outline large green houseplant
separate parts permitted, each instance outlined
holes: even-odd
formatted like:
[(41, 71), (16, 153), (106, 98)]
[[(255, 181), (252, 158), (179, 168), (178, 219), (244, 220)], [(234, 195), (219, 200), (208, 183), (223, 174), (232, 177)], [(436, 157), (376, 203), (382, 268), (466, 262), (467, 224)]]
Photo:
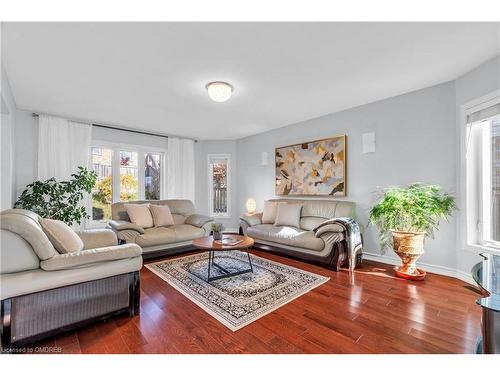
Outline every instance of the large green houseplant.
[(440, 186), (416, 183), (405, 187), (390, 187), (384, 190), (382, 198), (372, 207), (370, 214), (370, 224), (376, 225), (380, 231), (380, 242), (382, 251), (389, 247), (393, 247), (394, 251), (401, 258), (403, 265), (395, 268), (397, 276), (412, 278), (422, 278), (425, 274), (416, 268), (416, 261), (424, 252), (424, 238), (428, 236), (433, 237), (434, 232), (438, 227), (440, 219), (447, 219), (456, 208), (455, 199), (452, 195), (442, 191)]
[(32, 211), (45, 218), (60, 220), (69, 225), (76, 223), (81, 224), (82, 220), (89, 218), (85, 207), (79, 206), (85, 193), (90, 193), (96, 182), (97, 177), (96, 173), (83, 167), (78, 167), (78, 173), (71, 175), (71, 179), (67, 181), (57, 181), (53, 178), (43, 181), (36, 181), (28, 185), (21, 195), (15, 203), (13, 208), (20, 208)]

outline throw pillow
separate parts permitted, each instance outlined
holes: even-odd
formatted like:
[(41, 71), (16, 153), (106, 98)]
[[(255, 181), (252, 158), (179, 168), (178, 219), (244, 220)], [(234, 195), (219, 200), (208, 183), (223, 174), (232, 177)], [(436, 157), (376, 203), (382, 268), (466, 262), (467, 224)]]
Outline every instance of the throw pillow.
[(149, 228), (153, 227), (153, 219), (149, 208), (149, 204), (130, 204), (126, 203), (124, 206), (126, 210), (131, 222), (143, 228)]
[(174, 225), (174, 220), (170, 210), (167, 205), (154, 205), (150, 204), (149, 207), (152, 215), (153, 221), (155, 227), (170, 226)]
[(276, 219), (274, 223), (275, 226), (290, 226), (298, 228), (300, 225), (300, 220), (301, 214), (302, 204), (298, 203), (279, 203), (277, 206), (277, 210)]
[(40, 224), (43, 230), (56, 250), (61, 254), (81, 251), (84, 246), (83, 242), (79, 236), (64, 222), (58, 220), (39, 218)]
[(277, 202), (267, 201), (264, 202), (264, 207), (262, 216), (262, 220), (261, 220), (263, 224), (272, 224), (274, 223), (276, 219), (277, 207)]

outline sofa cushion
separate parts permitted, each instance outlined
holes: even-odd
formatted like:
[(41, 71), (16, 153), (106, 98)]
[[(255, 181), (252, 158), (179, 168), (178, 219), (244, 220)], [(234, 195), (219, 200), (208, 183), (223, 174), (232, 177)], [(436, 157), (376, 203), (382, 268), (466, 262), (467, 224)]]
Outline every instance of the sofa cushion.
[(186, 217), (190, 215), (195, 213), (195, 209), (194, 204), (190, 200), (180, 199), (169, 199), (167, 200), (147, 200), (141, 201), (119, 202), (113, 203), (111, 207), (113, 220), (121, 220), (130, 221), (130, 219), (125, 208), (124, 204), (145, 204), (164, 205), (168, 205), (171, 212), (174, 217), (175, 214)]
[[(306, 230), (314, 230), (320, 226), (322, 224), (332, 219), (319, 218), (317, 217), (302, 217), (300, 220), (300, 228)], [(336, 232), (343, 232), (344, 228), (340, 225), (335, 223), (330, 223), (330, 229), (334, 228)]]
[(116, 233), (109, 229), (94, 229), (90, 230), (85, 230), (77, 233), (82, 240), (84, 244), (84, 250), (118, 245), (118, 241)]
[(287, 226), (277, 226), (270, 224), (260, 224), (248, 228), (247, 231), (248, 236), (258, 240), (259, 239), (266, 241), (302, 248), (319, 251), (323, 250), (325, 245), (324, 241), (320, 238), (315, 237), (314, 231), (305, 231), (301, 229)]
[(183, 224), (167, 227), (155, 227), (146, 229), (144, 234), (135, 237), (135, 242), (142, 247), (148, 247), (179, 242), (183, 242), (192, 240), (196, 238), (203, 237), (205, 234), (205, 230), (191, 225)]
[(269, 201), (265, 201), (264, 203), (264, 207), (262, 215), (262, 223), (265, 224), (272, 224), (274, 223), (276, 219), (277, 209), (277, 202)]
[(123, 205), (124, 206), (129, 217), (132, 223), (139, 226), (143, 228), (149, 228), (153, 227), (153, 219), (149, 207), (149, 203), (143, 204), (134, 204), (128, 203)]
[[(9, 231), (18, 235), (30, 244), (39, 259), (44, 260), (52, 257), (58, 254), (58, 253), (43, 230), (40, 224), (38, 215), (29, 211), (20, 209), (9, 209), (0, 213), (0, 219), (1, 229)], [(2, 251), (15, 251), (15, 248), (10, 247), (6, 250), (2, 247)]]
[(184, 224), (186, 220), (186, 216), (179, 214), (174, 214), (173, 212), (172, 216), (174, 221), (174, 225), (177, 225)]
[(81, 238), (64, 222), (57, 220), (41, 218), (39, 220), (43, 230), (56, 250), (61, 254), (81, 251), (84, 247), (84, 244)]
[(282, 198), (278, 199), (273, 199), (270, 201), (277, 203), (287, 202), (290, 203), (303, 203), (301, 217), (320, 217), (328, 219), (339, 217), (354, 217), (354, 203), (349, 201), (330, 199), (324, 199), (320, 200), (312, 199), (297, 199)]
[(169, 226), (174, 225), (174, 220), (170, 211), (168, 205), (156, 205), (150, 204), (149, 207), (153, 220), (154, 226), (156, 227)]
[(329, 201), (323, 200), (303, 200), (303, 209), (302, 214), (303, 216), (320, 217), (327, 218), (327, 219), (339, 217), (343, 217), (347, 216), (352, 217), (353, 213), (354, 203), (347, 201), (341, 201), (333, 200)]
[(290, 226), (298, 228), (300, 227), (300, 221), (302, 205), (301, 203), (281, 203), (277, 205), (277, 210), (276, 219), (274, 223), (275, 226)]
[(143, 247), (156, 246), (154, 245), (166, 244), (175, 242), (175, 233), (172, 227), (168, 228), (164, 227), (155, 227), (146, 229), (144, 234), (139, 235), (135, 237), (135, 241), (139, 246)]
[(142, 253), (142, 249), (136, 244), (123, 244), (125, 245), (120, 245), (84, 250), (79, 252), (75, 252), (57, 255), (47, 260), (41, 261), (40, 264), (41, 268), (47, 271), (53, 271), (73, 268), (87, 266), (89, 267), (98, 263), (107, 262), (136, 257), (140, 257)]
[(195, 213), (195, 207), (193, 202), (189, 200), (185, 199), (169, 199), (171, 200), (167, 200), (161, 201), (168, 205), (173, 215), (174, 214), (178, 214), (183, 216), (186, 217)]
[(191, 225), (185, 224), (177, 225), (172, 227), (175, 233), (175, 241), (178, 242), (188, 241), (205, 236), (205, 229), (201, 228)]
[(14, 273), (39, 268), (40, 259), (38, 258), (31, 245), (19, 235), (16, 233), (11, 232), (7, 230), (1, 230), (0, 239), (0, 274)]
[(302, 217), (300, 220), (300, 228), (304, 230), (313, 230), (318, 226), (326, 221), (327, 219), (320, 217)]

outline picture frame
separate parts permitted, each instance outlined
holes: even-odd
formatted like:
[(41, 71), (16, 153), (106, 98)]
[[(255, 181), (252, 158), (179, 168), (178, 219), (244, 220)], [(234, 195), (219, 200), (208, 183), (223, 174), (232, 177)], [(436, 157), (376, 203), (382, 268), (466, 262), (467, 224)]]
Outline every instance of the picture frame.
[(303, 142), (275, 148), (275, 195), (280, 196), (346, 196), (346, 135), (339, 135), (326, 138)]

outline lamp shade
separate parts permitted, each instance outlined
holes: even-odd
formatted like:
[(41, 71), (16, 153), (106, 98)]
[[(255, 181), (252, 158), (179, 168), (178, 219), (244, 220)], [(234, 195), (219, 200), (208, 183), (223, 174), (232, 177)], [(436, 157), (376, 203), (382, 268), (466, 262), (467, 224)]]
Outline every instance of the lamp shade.
[(254, 198), (248, 198), (246, 202), (246, 208), (248, 213), (251, 214), (255, 213), (256, 209), (256, 202)]

